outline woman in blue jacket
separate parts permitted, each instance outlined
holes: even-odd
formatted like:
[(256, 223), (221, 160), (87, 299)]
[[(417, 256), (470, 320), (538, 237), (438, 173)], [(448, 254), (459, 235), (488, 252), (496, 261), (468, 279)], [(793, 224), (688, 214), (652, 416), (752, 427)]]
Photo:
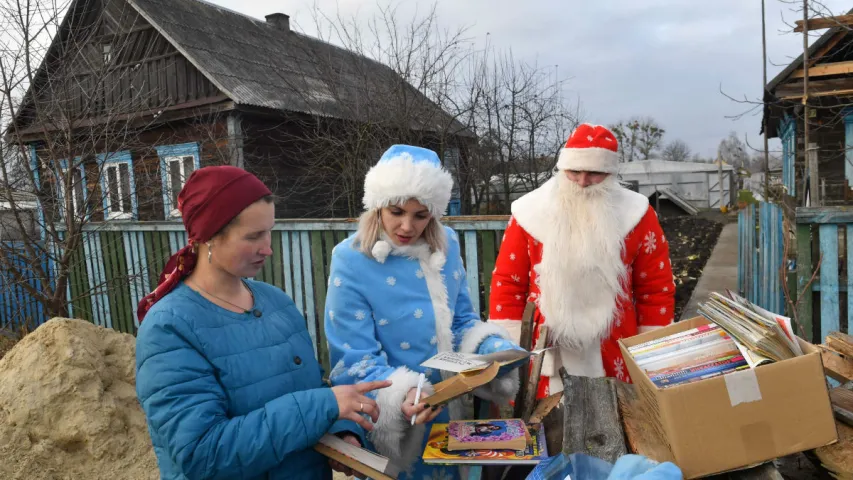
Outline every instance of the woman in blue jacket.
[(362, 431), (374, 428), (364, 415), (377, 422), (379, 410), (375, 402), (364, 393), (390, 384), (377, 382), (330, 388), (324, 384), (304, 319), (285, 292), (265, 283), (248, 280), (256, 275), (269, 255), (274, 211), (270, 190), (252, 174), (233, 166), (207, 167), (192, 173), (177, 201), (191, 243), (170, 258), (155, 291), (139, 302), (138, 317), (141, 323), (137, 340), (137, 394), (145, 412), (162, 479), (308, 479), (331, 478), (330, 463), (312, 448), (325, 433), (333, 433), (356, 445), (361, 444)]
[[(425, 409), (424, 403), (414, 403), (420, 372), (427, 376), (423, 397), (433, 392), (432, 385), (446, 377), (448, 372), (433, 371), (419, 365), (439, 352), (454, 351), (483, 354), (517, 347), (503, 328), (481, 321), (471, 303), (457, 234), (438, 221), (449, 203), (453, 181), (432, 150), (397, 144), (390, 148), (366, 176), (364, 199), (365, 213), (361, 216), (356, 234), (335, 247), (332, 257), (325, 315), (325, 326), (333, 368), (329, 378), (333, 384), (340, 385), (372, 380), (391, 379), (394, 385), (376, 393), (375, 398), (382, 412), (368, 440), (376, 450), (407, 471), (399, 478), (458, 478), (455, 468), (426, 466), (419, 460), (432, 424), (462, 417), (461, 405), (451, 401), (448, 411)], [(479, 396), (498, 402), (505, 402), (514, 397), (518, 389), (518, 370), (499, 378), (476, 392)]]

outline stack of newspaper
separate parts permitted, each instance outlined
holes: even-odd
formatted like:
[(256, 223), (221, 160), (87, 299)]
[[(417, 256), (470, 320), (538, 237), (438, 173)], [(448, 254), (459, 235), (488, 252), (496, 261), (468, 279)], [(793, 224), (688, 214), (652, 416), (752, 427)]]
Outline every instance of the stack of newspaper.
[(790, 318), (772, 313), (752, 303), (731, 291), (727, 291), (725, 296), (715, 292), (711, 294), (708, 302), (700, 304), (698, 313), (727, 332), (733, 339), (749, 365), (753, 368), (763, 364), (787, 359), (802, 355), (803, 352), (793, 332)]

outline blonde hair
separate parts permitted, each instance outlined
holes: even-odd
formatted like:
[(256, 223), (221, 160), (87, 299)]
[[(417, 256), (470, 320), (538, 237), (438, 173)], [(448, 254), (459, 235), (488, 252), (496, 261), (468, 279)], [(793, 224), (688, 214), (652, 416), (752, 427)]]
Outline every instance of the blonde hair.
[[(372, 249), (379, 240), (384, 230), (381, 221), (381, 208), (373, 208), (362, 213), (358, 222), (358, 228), (353, 240), (353, 247), (360, 251), (372, 259), (373, 257)], [(444, 228), (438, 219), (433, 215), (422, 233), (422, 237), (430, 247), (430, 251), (434, 253), (439, 251), (446, 254), (447, 248), (447, 236)]]

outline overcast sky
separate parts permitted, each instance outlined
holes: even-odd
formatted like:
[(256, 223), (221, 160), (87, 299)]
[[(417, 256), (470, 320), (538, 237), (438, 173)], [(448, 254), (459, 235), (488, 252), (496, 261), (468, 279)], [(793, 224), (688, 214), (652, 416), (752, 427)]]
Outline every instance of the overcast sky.
[[(720, 140), (734, 130), (756, 148), (761, 148), (759, 109), (737, 120), (728, 118), (745, 112), (751, 107), (733, 102), (720, 93), (720, 89), (734, 97), (758, 100), (762, 94), (761, 0), (437, 0), (440, 24), (449, 29), (468, 25), (470, 38), (485, 40), (487, 33), (496, 47), (511, 47), (518, 58), (541, 65), (558, 65), (559, 75), (569, 78), (565, 94), (581, 99), (586, 121), (606, 125), (635, 115), (652, 116), (666, 129), (665, 141), (682, 139), (703, 156), (714, 156)], [(332, 16), (339, 9), (344, 14), (367, 18), (379, 9), (375, 0), (207, 0), (262, 20), (267, 13), (288, 13), (295, 28), (313, 35), (311, 10), (317, 6)], [(800, 1), (766, 0), (768, 64), (768, 81), (802, 51), (802, 35), (790, 33), (789, 24), (802, 17)], [(838, 0), (820, 0), (821, 6), (835, 14), (845, 13), (851, 4)], [(402, 15), (412, 15), (425, 0), (396, 0)], [(389, 0), (379, 0), (385, 6)]]

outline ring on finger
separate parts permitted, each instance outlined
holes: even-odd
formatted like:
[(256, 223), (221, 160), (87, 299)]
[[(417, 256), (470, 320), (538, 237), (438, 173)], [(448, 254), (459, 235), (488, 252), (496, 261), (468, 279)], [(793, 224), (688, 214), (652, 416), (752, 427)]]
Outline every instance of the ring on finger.
[(363, 412), (363, 403), (360, 403), (360, 407), (359, 411), (362, 412)]

